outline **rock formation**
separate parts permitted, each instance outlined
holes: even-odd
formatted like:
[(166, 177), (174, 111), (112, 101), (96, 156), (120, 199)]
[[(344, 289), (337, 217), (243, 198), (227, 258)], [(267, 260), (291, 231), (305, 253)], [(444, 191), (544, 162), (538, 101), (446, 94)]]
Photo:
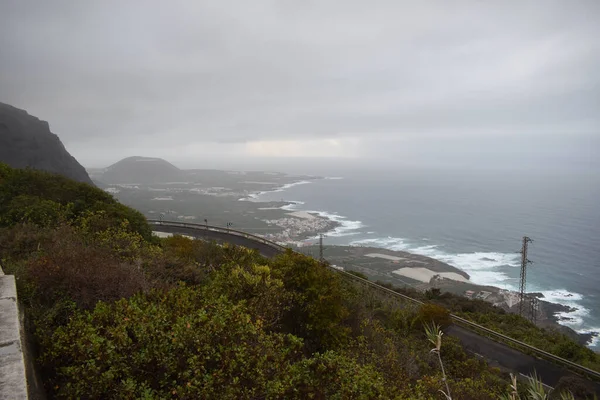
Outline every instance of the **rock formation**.
[(29, 167), (62, 175), (81, 182), (93, 184), (83, 166), (72, 156), (67, 151), (57, 135), (52, 133), (47, 122), (30, 115), (25, 111), (0, 102), (0, 161), (14, 168), (24, 168)]

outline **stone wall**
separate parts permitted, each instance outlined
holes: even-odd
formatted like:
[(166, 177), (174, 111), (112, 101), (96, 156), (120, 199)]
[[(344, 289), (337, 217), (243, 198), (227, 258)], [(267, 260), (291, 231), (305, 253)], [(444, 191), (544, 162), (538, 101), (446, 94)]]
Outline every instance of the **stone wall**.
[(0, 399), (13, 399), (17, 400), (28, 399), (28, 393), (21, 327), (15, 279), (13, 275), (4, 275), (0, 266)]

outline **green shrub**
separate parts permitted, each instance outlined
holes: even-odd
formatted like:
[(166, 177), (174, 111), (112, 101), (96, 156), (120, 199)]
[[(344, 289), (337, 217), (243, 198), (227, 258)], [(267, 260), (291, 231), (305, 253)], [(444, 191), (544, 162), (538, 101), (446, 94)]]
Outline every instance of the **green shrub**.
[(268, 382), (281, 372), (289, 369), (289, 364), (298, 358), (301, 341), (289, 335), (268, 334), (245, 312), (243, 307), (232, 304), (223, 298), (206, 299), (197, 288), (181, 287), (164, 294), (155, 292), (122, 300), (112, 305), (99, 303), (93, 311), (78, 314), (64, 327), (59, 328), (52, 337), (51, 345), (43, 359), (46, 364), (52, 366), (56, 372), (50, 383), (53, 394), (59, 398), (165, 398), (169, 397), (186, 398), (225, 399), (265, 397)]
[(283, 324), (289, 332), (305, 339), (311, 351), (320, 351), (337, 348), (347, 342), (350, 329), (342, 323), (349, 316), (349, 312), (345, 305), (346, 293), (338, 275), (331, 271), (326, 266), (311, 258), (289, 251), (286, 254), (279, 256), (270, 263), (274, 275), (283, 281), (286, 290), (292, 294), (293, 300), (292, 306), (283, 319)]
[(214, 274), (213, 279), (206, 286), (206, 295), (218, 297), (221, 293), (234, 302), (243, 302), (253, 316), (260, 319), (264, 326), (270, 329), (280, 328), (282, 319), (286, 313), (290, 310), (294, 295), (285, 289), (283, 281), (273, 276), (271, 268), (265, 265), (254, 264), (250, 266), (236, 265), (224, 266)]
[(418, 311), (418, 317), (419, 321), (423, 324), (433, 323), (443, 328), (449, 326), (452, 322), (450, 316), (450, 312), (445, 308), (435, 304), (428, 303), (421, 306)]
[(65, 206), (50, 200), (46, 200), (38, 197), (23, 195), (12, 198), (6, 206), (5, 212), (0, 215), (0, 225), (7, 226), (11, 226), (23, 223), (28, 223), (44, 227), (53, 227), (68, 220), (71, 213), (71, 203)]
[(97, 230), (102, 231), (111, 226), (120, 226), (123, 220), (127, 220), (131, 230), (140, 234), (144, 239), (149, 241), (153, 240), (151, 228), (142, 214), (135, 210), (119, 203), (109, 194), (91, 185), (74, 181), (62, 176), (32, 169), (14, 169), (0, 163), (0, 226), (12, 226), (18, 223), (27, 222), (34, 223), (40, 226), (53, 226), (64, 219), (74, 222), (77, 218), (102, 211), (103, 215), (94, 221), (99, 225)]
[(330, 351), (323, 354), (315, 354), (312, 358), (303, 360), (295, 364), (275, 381), (269, 384), (268, 399), (330, 399), (334, 400), (357, 399), (367, 399), (386, 398), (386, 389), (384, 381), (380, 374), (372, 367), (361, 365), (351, 358)]

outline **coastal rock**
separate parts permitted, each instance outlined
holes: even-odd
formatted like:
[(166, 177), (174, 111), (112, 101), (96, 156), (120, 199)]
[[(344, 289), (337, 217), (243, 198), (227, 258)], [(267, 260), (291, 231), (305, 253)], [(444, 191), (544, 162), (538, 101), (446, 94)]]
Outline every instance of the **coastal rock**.
[(52, 133), (47, 122), (30, 115), (25, 111), (0, 102), (0, 161), (14, 168), (31, 168), (59, 174), (81, 182), (93, 184), (84, 167), (79, 164), (75, 158), (68, 153), (58, 136)]

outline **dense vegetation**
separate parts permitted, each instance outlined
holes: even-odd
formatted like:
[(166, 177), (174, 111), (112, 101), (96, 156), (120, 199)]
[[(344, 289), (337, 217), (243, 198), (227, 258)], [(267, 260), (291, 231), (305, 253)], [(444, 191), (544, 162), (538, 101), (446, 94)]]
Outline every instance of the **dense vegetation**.
[[(151, 229), (139, 213), (120, 204), (101, 190), (37, 171), (16, 170), (0, 165), (0, 257), (6, 272), (17, 276), (19, 297), (26, 310), (27, 328), (34, 338), (41, 377), (50, 398), (107, 398), (306, 399), (348, 399), (357, 398), (441, 399), (440, 390), (450, 390), (454, 399), (495, 399), (510, 390), (508, 376), (467, 355), (455, 339), (445, 337), (434, 355), (423, 328), (427, 323), (448, 324), (448, 310), (434, 304), (419, 309), (390, 307), (374, 293), (349, 285), (316, 260), (290, 252), (268, 261), (253, 250), (176, 237), (158, 240), (151, 235)], [(438, 361), (442, 360), (448, 379), (446, 383)]]

